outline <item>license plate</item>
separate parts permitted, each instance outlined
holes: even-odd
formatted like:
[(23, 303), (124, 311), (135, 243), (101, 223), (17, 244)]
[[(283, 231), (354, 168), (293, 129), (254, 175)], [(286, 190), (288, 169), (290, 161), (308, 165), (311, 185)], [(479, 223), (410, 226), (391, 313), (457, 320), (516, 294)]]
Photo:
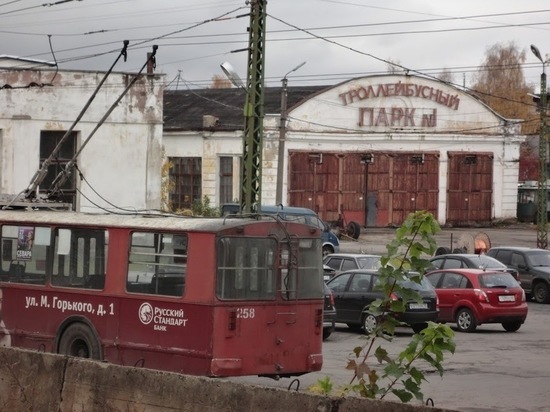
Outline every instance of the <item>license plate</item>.
[(410, 309), (427, 309), (428, 307), (427, 303), (410, 303), (409, 306)]
[(515, 296), (513, 295), (500, 295), (499, 297), (499, 301), (502, 302), (511, 302), (515, 301)]

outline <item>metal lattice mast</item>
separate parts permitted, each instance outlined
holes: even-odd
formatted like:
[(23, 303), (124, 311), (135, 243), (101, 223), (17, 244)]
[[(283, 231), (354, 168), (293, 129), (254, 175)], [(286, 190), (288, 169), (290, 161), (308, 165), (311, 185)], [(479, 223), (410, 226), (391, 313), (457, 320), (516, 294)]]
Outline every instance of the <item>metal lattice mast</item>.
[(547, 97), (546, 84), (546, 75), (544, 71), (541, 75), (541, 104), (539, 148), (539, 172), (538, 193), (537, 240), (537, 248), (548, 249), (547, 216), (547, 212), (548, 194), (546, 184), (547, 186), (547, 153), (546, 124)]
[(262, 155), (263, 145), (264, 92), (264, 64), (265, 60), (264, 49), (265, 42), (266, 0), (251, 0), (251, 6), (249, 36), (249, 45), (246, 90), (246, 100), (244, 110), (245, 123), (244, 127), (243, 150), (241, 177), (241, 213), (249, 213), (255, 210), (260, 210), (261, 204)]

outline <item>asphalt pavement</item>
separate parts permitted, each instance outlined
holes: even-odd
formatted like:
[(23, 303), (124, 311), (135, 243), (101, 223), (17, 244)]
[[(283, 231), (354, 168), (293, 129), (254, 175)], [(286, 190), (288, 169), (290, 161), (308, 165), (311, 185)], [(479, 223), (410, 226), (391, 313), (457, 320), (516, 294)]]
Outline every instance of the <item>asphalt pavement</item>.
[[(493, 227), (465, 228), (443, 228), (435, 237), (438, 247), (444, 247), (452, 252), (456, 249), (466, 246), (470, 249), (474, 249), (473, 243), (477, 239), (491, 246), (520, 246), (537, 247), (538, 230), (536, 225), (528, 223), (520, 223), (503, 226)], [(342, 236), (340, 240), (340, 252), (351, 253), (382, 254), (386, 254), (386, 246), (395, 236), (396, 228), (363, 228), (360, 237), (356, 240)], [(474, 250), (468, 250), (468, 253), (474, 253)]]

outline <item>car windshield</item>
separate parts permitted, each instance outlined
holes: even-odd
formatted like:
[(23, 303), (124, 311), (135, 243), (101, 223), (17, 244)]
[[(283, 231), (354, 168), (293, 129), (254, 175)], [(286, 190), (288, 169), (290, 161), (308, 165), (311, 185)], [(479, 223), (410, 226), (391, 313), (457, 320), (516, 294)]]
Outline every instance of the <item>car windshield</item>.
[(420, 283), (415, 282), (417, 281), (411, 280), (404, 280), (399, 282), (399, 285), (404, 288), (420, 291), (431, 290), (435, 289), (434, 288), (430, 281), (424, 276), (421, 279)]
[[(410, 279), (406, 280), (399, 281), (398, 284), (403, 288), (419, 291), (435, 290), (431, 282), (426, 278), (428, 277), (423, 276), (420, 281), (420, 283)], [(375, 285), (375, 289), (380, 290), (381, 286), (379, 277), (377, 277)], [(412, 273), (410, 276), (413, 277)]]
[(546, 251), (538, 251), (536, 252), (531, 252), (528, 256), (529, 259), (531, 263), (531, 266), (550, 266), (550, 252)]
[(478, 263), (478, 267), (483, 269), (484, 268), (506, 268), (506, 265), (505, 265), (499, 261), (489, 256), (485, 255), (477, 255), (479, 256), (475, 259), (479, 258)]
[(512, 275), (505, 273), (488, 273), (480, 275), (479, 279), (481, 287), (490, 288), (508, 288), (519, 287), (519, 285)]
[(368, 257), (361, 257), (357, 258), (357, 263), (360, 269), (376, 269), (380, 268), (381, 264), (380, 263), (380, 257), (378, 256), (370, 256)]

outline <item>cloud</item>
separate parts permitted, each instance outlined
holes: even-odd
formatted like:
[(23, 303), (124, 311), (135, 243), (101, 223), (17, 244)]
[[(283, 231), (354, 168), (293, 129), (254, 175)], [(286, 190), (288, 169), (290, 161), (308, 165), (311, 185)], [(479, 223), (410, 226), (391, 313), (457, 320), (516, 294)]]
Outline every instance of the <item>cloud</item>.
[[(549, 29), (547, 3), (541, 0), (520, 3), (509, 0), (444, 2), (439, 0), (397, 1), (391, 2), (373, 1), (366, 4), (359, 0), (276, 0), (267, 3), (265, 58), (266, 85), (278, 85), (285, 73), (303, 60), (308, 64), (291, 75), (292, 83), (315, 84), (337, 83), (347, 76), (365, 75), (386, 70), (383, 60), (390, 58), (412, 69), (434, 74), (443, 68), (449, 69), (459, 77), (468, 79), (483, 60), (486, 49), (496, 43), (514, 41), (520, 47), (528, 49), (531, 43), (539, 44), (542, 54), (547, 53), (543, 41)], [(128, 61), (115, 67), (120, 71), (138, 71), (154, 43), (158, 44), (157, 71), (166, 72), (166, 82), (179, 76), (191, 87), (206, 87), (214, 74), (221, 74), (220, 63), (227, 60), (246, 78), (247, 53), (232, 53), (248, 46), (249, 7), (244, 1), (200, 0), (165, 0), (158, 2), (143, 0), (75, 0), (44, 8), (41, 3), (8, 2), (0, 6), (0, 38), (2, 46), (0, 53), (51, 61), (55, 58), (63, 69), (107, 70), (118, 54), (125, 39), (130, 40)], [(527, 81), (536, 83), (541, 71), (540, 63), (529, 52), (525, 72)]]

